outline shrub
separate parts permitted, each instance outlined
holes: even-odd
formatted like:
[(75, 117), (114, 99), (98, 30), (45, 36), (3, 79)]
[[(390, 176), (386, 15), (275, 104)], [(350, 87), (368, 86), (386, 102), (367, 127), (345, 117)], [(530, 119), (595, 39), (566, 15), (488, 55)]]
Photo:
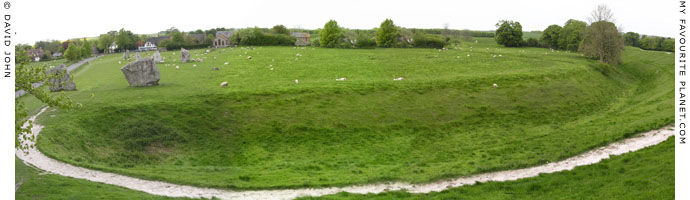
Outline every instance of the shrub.
[(538, 40), (534, 38), (530, 38), (525, 41), (525, 46), (534, 47), (541, 47), (541, 46)]
[(445, 38), (441, 36), (437, 35), (435, 35), (425, 34), (421, 32), (416, 32), (413, 38), (413, 43), (414, 47), (421, 48), (443, 48), (445, 45)]
[(606, 63), (598, 63), (596, 67), (596, 69), (602, 73), (602, 74), (606, 76), (610, 75), (613, 71), (613, 67), (610, 65)]

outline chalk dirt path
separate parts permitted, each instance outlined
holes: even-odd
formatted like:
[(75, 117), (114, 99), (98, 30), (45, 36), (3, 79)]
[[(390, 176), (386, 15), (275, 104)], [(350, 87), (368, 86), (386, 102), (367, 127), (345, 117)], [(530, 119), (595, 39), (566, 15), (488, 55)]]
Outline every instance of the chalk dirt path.
[[(440, 191), (447, 188), (473, 184), (477, 182), (498, 181), (506, 181), (537, 176), (541, 173), (552, 173), (572, 169), (577, 166), (593, 164), (607, 158), (611, 155), (617, 155), (637, 150), (660, 143), (675, 133), (669, 127), (640, 134), (635, 137), (616, 142), (558, 162), (528, 168), (480, 174), (464, 177), (421, 184), (414, 184), (397, 182), (372, 184), (341, 187), (293, 189), (245, 191), (236, 191), (180, 185), (156, 181), (147, 180), (111, 173), (98, 171), (70, 165), (47, 157), (36, 149), (30, 149), (28, 155), (20, 150), (16, 150), (16, 156), (25, 162), (45, 171), (65, 176), (119, 186), (152, 194), (173, 197), (210, 198), (214, 197), (222, 199), (290, 199), (303, 196), (321, 196), (340, 192), (361, 193), (379, 193), (384, 191), (405, 189), (412, 193), (427, 193), (433, 191)], [(35, 123), (30, 134), (38, 135), (43, 127)], [(33, 120), (47, 109), (47, 107), (29, 119)], [(33, 143), (30, 141), (21, 141), (25, 143)]]

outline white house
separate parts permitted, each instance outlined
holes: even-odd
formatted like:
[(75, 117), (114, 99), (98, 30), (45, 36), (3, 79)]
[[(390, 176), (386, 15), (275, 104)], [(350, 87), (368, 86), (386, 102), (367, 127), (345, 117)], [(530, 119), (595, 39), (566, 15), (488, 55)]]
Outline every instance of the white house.
[(108, 48), (110, 52), (111, 53), (115, 52), (115, 51), (118, 47), (118, 46), (114, 41)]
[(166, 39), (170, 39), (170, 37), (168, 36), (161, 36), (157, 37), (152, 37), (147, 39), (143, 46), (138, 47), (139, 51), (150, 51), (157, 50), (160, 43), (162, 41)]

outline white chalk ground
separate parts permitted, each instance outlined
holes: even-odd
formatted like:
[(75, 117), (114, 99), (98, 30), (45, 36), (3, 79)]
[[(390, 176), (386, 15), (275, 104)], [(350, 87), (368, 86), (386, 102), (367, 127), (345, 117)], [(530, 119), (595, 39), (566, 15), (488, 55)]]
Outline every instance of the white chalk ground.
[[(48, 172), (70, 177), (119, 186), (152, 194), (173, 197), (210, 198), (214, 197), (222, 199), (292, 199), (303, 196), (321, 196), (340, 192), (361, 193), (378, 193), (387, 191), (404, 189), (412, 193), (427, 193), (433, 191), (440, 191), (448, 188), (466, 185), (471, 185), (477, 182), (498, 181), (506, 181), (537, 176), (542, 173), (552, 173), (572, 169), (577, 166), (581, 166), (596, 163), (613, 155), (617, 155), (637, 150), (663, 142), (674, 133), (670, 126), (660, 129), (640, 134), (635, 137), (616, 142), (561, 161), (528, 168), (480, 174), (452, 179), (420, 184), (414, 184), (398, 182), (372, 184), (341, 187), (290, 189), (243, 191), (236, 191), (180, 185), (156, 181), (147, 180), (111, 173), (98, 171), (70, 165), (47, 157), (36, 149), (30, 149), (28, 155), (20, 150), (16, 150), (16, 156), (25, 162)], [(43, 127), (35, 123), (31, 133), (37, 136)], [(46, 106), (37, 114), (29, 119), (33, 120), (47, 109)], [(21, 141), (28, 143), (32, 141)]]

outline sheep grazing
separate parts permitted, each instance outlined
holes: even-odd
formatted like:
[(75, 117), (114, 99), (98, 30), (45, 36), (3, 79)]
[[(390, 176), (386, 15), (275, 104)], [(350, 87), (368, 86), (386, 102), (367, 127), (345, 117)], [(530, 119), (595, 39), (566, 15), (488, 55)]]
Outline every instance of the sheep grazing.
[(493, 85), (494, 88), (498, 88), (498, 86), (495, 82)]
[(179, 70), (180, 67), (179, 66), (175, 66), (177, 67), (175, 68)]
[(344, 78), (339, 78), (335, 80), (337, 81), (344, 81), (347, 79), (343, 77)]
[(502, 55), (500, 54), (497, 56), (502, 57)]
[(275, 62), (275, 59), (272, 59), (272, 62)]
[(214, 71), (218, 71), (220, 69), (217, 67), (213, 67), (212, 70)]
[(251, 59), (253, 57), (249, 56), (248, 55), (247, 59)]
[(299, 82), (296, 78), (295, 83), (298, 84), (299, 84)]
[(224, 65), (228, 65), (229, 63), (230, 62), (225, 62)]
[(222, 87), (227, 87), (228, 86), (228, 82), (223, 82), (219, 85)]
[(275, 70), (273, 69), (275, 68), (270, 68), (271, 71)]
[(399, 77), (392, 80), (396, 81), (399, 81), (405, 79), (403, 77)]
[(470, 57), (470, 54), (467, 54), (467, 57)]
[(270, 63), (269, 67), (273, 67), (272, 63), (271, 65)]
[(121, 61), (118, 61), (118, 64), (121, 64)]
[(196, 63), (195, 65), (194, 63), (193, 67), (197, 67)]
[(303, 55), (299, 54), (296, 54), (297, 57), (301, 57)]
[(455, 57), (458, 59), (460, 59), (460, 56)]

